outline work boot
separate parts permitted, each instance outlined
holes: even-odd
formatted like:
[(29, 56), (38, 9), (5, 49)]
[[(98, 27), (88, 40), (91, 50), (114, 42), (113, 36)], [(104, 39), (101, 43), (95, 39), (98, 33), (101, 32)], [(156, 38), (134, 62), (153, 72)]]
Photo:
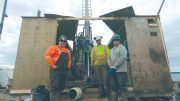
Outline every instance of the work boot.
[(50, 93), (50, 101), (60, 101), (60, 96), (62, 95), (58, 92), (53, 91), (53, 92)]
[(105, 93), (108, 98), (109, 99), (110, 99), (110, 95), (111, 89), (110, 91), (109, 87), (106, 87), (105, 89)]
[(50, 93), (50, 101), (56, 101), (56, 96), (55, 95), (51, 95)]
[(116, 92), (111, 91), (111, 101), (118, 101), (118, 96)]
[(128, 99), (128, 93), (126, 92), (122, 92), (122, 100), (124, 101), (128, 101), (127, 97)]
[(99, 90), (100, 96), (99, 94), (98, 99), (106, 97), (108, 95), (106, 93), (103, 85), (102, 84), (99, 88)]
[(104, 98), (108, 96), (105, 94), (100, 94), (98, 97), (98, 99)]

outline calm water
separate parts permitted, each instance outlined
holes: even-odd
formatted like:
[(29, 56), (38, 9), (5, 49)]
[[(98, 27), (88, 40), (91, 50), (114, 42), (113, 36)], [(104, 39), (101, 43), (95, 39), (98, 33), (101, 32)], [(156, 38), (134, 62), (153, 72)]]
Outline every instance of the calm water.
[(180, 81), (180, 72), (171, 72), (171, 76), (173, 81)]
[[(180, 72), (171, 72), (171, 76), (173, 81), (180, 81)], [(180, 101), (180, 96), (175, 97), (174, 95), (173, 97), (174, 101)]]
[(8, 79), (12, 79), (14, 70), (12, 69), (0, 69), (0, 84), (2, 87), (6, 87), (8, 82)]

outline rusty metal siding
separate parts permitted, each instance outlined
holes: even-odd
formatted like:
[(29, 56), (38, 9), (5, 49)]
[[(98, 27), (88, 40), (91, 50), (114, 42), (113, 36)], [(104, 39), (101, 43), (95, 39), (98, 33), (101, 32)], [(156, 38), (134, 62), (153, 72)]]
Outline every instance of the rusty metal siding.
[(130, 69), (132, 85), (136, 94), (148, 95), (149, 94), (155, 95), (160, 94), (171, 93), (172, 91), (172, 81), (170, 75), (170, 71), (167, 59), (167, 55), (165, 51), (164, 42), (163, 38), (160, 23), (159, 25), (157, 21), (157, 26), (149, 26), (148, 21), (148, 19), (155, 19), (155, 17), (133, 17), (129, 19), (125, 19), (125, 24), (127, 35), (128, 45), (130, 56)]

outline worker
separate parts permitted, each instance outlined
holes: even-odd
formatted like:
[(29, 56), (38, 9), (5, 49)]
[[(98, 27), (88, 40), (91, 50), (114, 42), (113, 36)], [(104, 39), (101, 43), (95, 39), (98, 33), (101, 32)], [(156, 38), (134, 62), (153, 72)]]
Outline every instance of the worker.
[(66, 48), (65, 47), (66, 43), (67, 45), (67, 37), (65, 35), (61, 35), (59, 38), (59, 43), (58, 45), (54, 45), (47, 49), (47, 51), (45, 53), (45, 59), (50, 68), (50, 83), (51, 81), (50, 97), (51, 101), (59, 101), (61, 93), (65, 86), (66, 79), (68, 70), (69, 69), (71, 68), (71, 60), (72, 62), (70, 51)]
[[(113, 46), (113, 47), (110, 51), (108, 57), (108, 61), (107, 59), (109, 67), (108, 74), (110, 75), (109, 79), (110, 81), (111, 97), (110, 96), (111, 100), (112, 101), (118, 101), (118, 95), (119, 91), (120, 93), (126, 90), (127, 88), (127, 67), (126, 63), (127, 55), (127, 51), (125, 47), (120, 43), (120, 35), (116, 34), (114, 34), (112, 38)], [(125, 100), (122, 101), (126, 101), (126, 98), (121, 98)]]
[(108, 54), (110, 50), (109, 49), (106, 45), (101, 44), (101, 42), (102, 36), (96, 35), (98, 36), (94, 37), (95, 42), (96, 40), (97, 46), (93, 47), (90, 55), (91, 59), (91, 65), (93, 65), (95, 74), (95, 77), (99, 86), (99, 92), (100, 94), (98, 98), (102, 98), (106, 97), (108, 92), (107, 77), (107, 67), (108, 69), (107, 60)]

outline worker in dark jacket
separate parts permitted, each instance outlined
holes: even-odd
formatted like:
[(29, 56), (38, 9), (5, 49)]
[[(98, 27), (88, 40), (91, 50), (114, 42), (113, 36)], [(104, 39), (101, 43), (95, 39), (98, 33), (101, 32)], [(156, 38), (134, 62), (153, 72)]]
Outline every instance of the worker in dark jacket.
[(55, 45), (50, 47), (46, 52), (45, 55), (45, 59), (47, 63), (50, 67), (50, 79), (51, 83), (50, 96), (51, 101), (59, 101), (60, 99), (60, 95), (65, 86), (66, 79), (68, 70), (68, 68), (71, 68), (71, 56), (70, 52), (66, 47), (65, 49), (66, 42), (67, 44), (67, 40), (66, 36), (62, 35), (61, 35), (59, 39), (59, 45)]
[[(127, 56), (127, 51), (125, 47), (120, 43), (120, 36), (118, 34), (114, 34), (114, 36), (112, 38), (113, 43), (113, 47), (110, 51), (108, 56), (108, 60), (106, 61), (108, 61), (109, 69), (110, 80), (111, 96), (111, 101), (118, 101), (118, 93), (121, 92), (119, 93), (123, 92), (123, 90), (127, 88), (127, 66), (126, 62)], [(125, 101), (124, 99), (123, 101)]]

